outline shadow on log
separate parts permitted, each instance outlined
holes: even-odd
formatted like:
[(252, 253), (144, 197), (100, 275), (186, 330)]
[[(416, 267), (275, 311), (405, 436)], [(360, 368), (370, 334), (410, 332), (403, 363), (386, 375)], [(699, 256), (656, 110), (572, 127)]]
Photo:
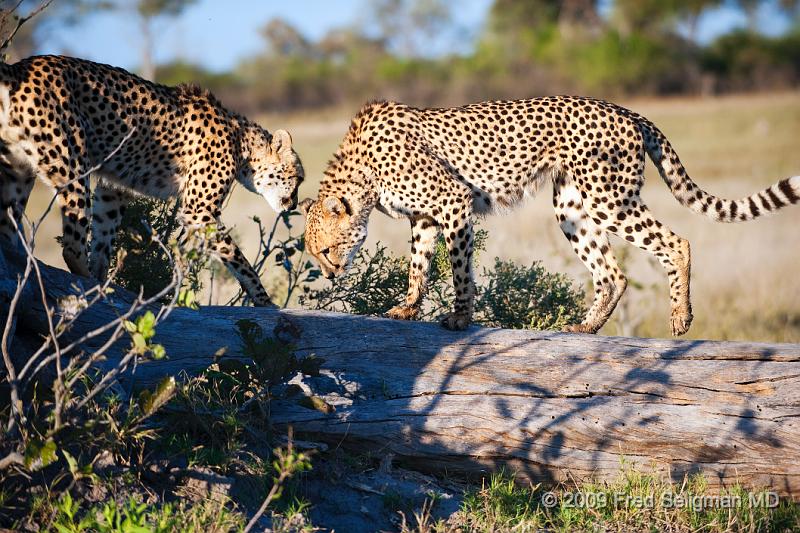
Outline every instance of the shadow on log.
[[(411, 468), (477, 477), (505, 466), (518, 472), (520, 479), (540, 482), (614, 478), (623, 462), (640, 470), (667, 472), (677, 481), (690, 472), (705, 472), (710, 484), (718, 487), (740, 482), (746, 486), (767, 487), (795, 500), (800, 499), (800, 345), (623, 338), (473, 327), (464, 332), (448, 332), (433, 324), (310, 311), (222, 307), (205, 307), (200, 310), (177, 309), (159, 326), (155, 340), (166, 347), (167, 360), (142, 364), (122, 379), (149, 386), (165, 375), (194, 374), (206, 368), (221, 349), (230, 357), (241, 357), (235, 322), (246, 317), (270, 332), (284, 316), (299, 328), (298, 355), (315, 354), (325, 359), (321, 376), (303, 379), (303, 386), (335, 406), (335, 412), (325, 413), (299, 406), (297, 402), (277, 401), (272, 406), (273, 423), (294, 427), (296, 435), (375, 455), (392, 454)], [(48, 295), (55, 299), (91, 282), (42, 264)], [(30, 291), (18, 323), (18, 335), (35, 335), (42, 322), (34, 291)], [(103, 303), (88, 313), (76, 329), (96, 327), (132, 295), (120, 289), (113, 297), (117, 303)], [(5, 271), (1, 288), (6, 293), (9, 276)]]

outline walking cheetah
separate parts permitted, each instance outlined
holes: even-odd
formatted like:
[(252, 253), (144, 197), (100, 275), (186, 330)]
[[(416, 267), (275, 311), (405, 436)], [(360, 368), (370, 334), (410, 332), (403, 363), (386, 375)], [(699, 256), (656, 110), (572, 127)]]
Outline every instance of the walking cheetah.
[[(105, 279), (113, 240), (124, 211), (128, 191), (164, 199), (180, 197), (182, 225), (192, 227), (216, 224), (211, 250), (229, 268), (256, 305), (270, 305), (270, 300), (252, 267), (218, 220), (223, 203), (235, 179), (249, 190), (263, 196), (275, 211), (296, 207), (297, 189), (304, 176), (302, 165), (293, 149), (290, 134), (280, 129), (271, 134), (254, 123), (225, 109), (213, 95), (194, 86), (169, 87), (148, 82), (122, 69), (70, 57), (44, 56), (28, 58), (12, 65), (0, 64), (0, 234), (14, 242), (16, 234), (7, 213), (10, 207), (16, 220), (21, 218), (36, 177), (57, 188), (63, 223), (63, 258), (72, 273)], [(88, 172), (96, 167), (100, 180), (91, 199)], [(87, 250), (87, 234), (91, 214), (91, 266)]]
[(594, 301), (581, 324), (568, 327), (569, 331), (595, 333), (605, 324), (626, 287), (626, 279), (615, 260), (607, 235), (614, 234), (656, 256), (669, 277), (671, 304), (670, 328), (674, 335), (684, 334), (691, 324), (689, 243), (655, 219), (639, 196), (644, 177), (645, 153), (654, 161), (661, 176), (680, 204), (722, 223), (749, 220), (800, 201), (800, 176), (787, 179), (741, 200), (724, 200), (702, 191), (689, 177), (668, 140), (650, 121), (631, 111), (611, 103), (583, 97), (559, 96), (515, 101), (493, 101), (447, 109), (418, 109), (397, 103), (383, 101), (366, 104), (354, 118), (341, 145), (327, 169), (316, 201), (306, 199), (300, 204), (307, 215), (306, 244), (328, 278), (344, 273), (367, 235), (367, 220), (374, 207), (395, 218), (409, 218), (412, 235), (408, 293), (405, 302), (389, 311), (390, 318), (411, 319), (417, 317), (438, 235), (442, 231), (452, 263), (455, 292), (454, 311), (443, 318), (442, 325), (449, 329), (465, 329), (471, 321), (475, 291), (472, 266), (473, 238), (471, 216), (510, 209), (549, 179), (553, 184), (553, 203), (559, 225), (584, 265), (591, 271), (595, 289)]

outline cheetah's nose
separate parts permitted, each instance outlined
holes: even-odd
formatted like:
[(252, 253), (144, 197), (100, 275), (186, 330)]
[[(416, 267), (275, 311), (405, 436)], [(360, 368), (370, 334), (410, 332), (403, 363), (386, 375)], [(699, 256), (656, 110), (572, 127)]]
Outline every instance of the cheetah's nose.
[(281, 200), (281, 206), (286, 210), (294, 210), (297, 206), (297, 196), (288, 197)]

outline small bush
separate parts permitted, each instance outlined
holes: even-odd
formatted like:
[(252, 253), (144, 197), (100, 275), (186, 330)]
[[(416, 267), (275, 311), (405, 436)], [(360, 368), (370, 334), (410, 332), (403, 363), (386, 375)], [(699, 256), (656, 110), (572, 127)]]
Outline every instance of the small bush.
[(406, 294), (408, 261), (404, 258), (395, 256), (379, 243), (372, 251), (362, 249), (357, 256), (351, 268), (346, 275), (336, 279), (328, 286), (318, 289), (310, 289), (300, 296), (300, 304), (305, 307), (364, 315), (382, 315), (404, 298)]
[(209, 498), (193, 506), (182, 502), (178, 504), (167, 503), (160, 506), (141, 503), (129, 497), (122, 506), (113, 501), (94, 505), (87, 509), (81, 509), (81, 502), (73, 499), (66, 491), (54, 507), (53, 531), (60, 533), (78, 533), (89, 531), (104, 533), (130, 533), (147, 532), (160, 533), (204, 531), (209, 532), (223, 532), (242, 529), (245, 520), (241, 513), (230, 511), (224, 504)]
[(564, 274), (548, 272), (541, 264), (537, 262), (528, 267), (523, 266), (496, 258), (493, 269), (484, 270), (485, 284), (479, 288), (476, 304), (476, 312), (481, 323), (486, 325), (516, 329), (532, 329), (537, 330), (560, 329), (567, 325), (580, 322), (585, 313), (583, 292), (575, 288), (571, 279)]
[[(483, 270), (482, 279), (477, 280), (474, 320), (482, 325), (518, 329), (559, 329), (569, 324), (580, 322), (585, 312), (583, 291), (574, 287), (571, 279), (563, 274), (548, 272), (539, 262), (527, 267), (496, 259), (493, 267)], [(311, 308), (367, 315), (383, 315), (391, 308), (404, 301), (408, 284), (408, 259), (392, 255), (384, 246), (377, 244), (374, 250), (360, 250), (348, 274), (334, 280), (330, 285), (317, 289), (308, 289), (300, 298), (300, 304)], [(453, 297), (450, 262), (444, 242), (440, 240), (432, 263), (427, 296), (421, 314), (422, 319), (432, 319), (450, 310)], [(487, 232), (478, 229), (475, 237), (476, 263), (485, 247)]]
[[(124, 259), (114, 280), (121, 286), (137, 294), (141, 288), (145, 297), (158, 293), (172, 281), (173, 269), (165, 252), (151, 237), (156, 234), (163, 243), (169, 243), (176, 235), (180, 226), (177, 220), (178, 204), (144, 197), (137, 197), (128, 203), (119, 228), (114, 248), (125, 251)], [(112, 268), (117, 265), (117, 256), (112, 256)]]

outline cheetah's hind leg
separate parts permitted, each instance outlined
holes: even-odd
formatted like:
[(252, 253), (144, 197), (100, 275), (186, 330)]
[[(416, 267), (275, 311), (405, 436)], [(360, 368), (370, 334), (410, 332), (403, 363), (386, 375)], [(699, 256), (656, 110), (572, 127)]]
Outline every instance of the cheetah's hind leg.
[(564, 234), (570, 242), (575, 252), (591, 273), (594, 287), (594, 300), (582, 323), (564, 327), (565, 332), (596, 333), (607, 321), (627, 286), (627, 280), (617, 263), (609, 242), (607, 232), (594, 224), (582, 206), (581, 196), (576, 186), (562, 182), (554, 183), (554, 195), (553, 200), (556, 217)]
[[(35, 179), (33, 172), (21, 177), (6, 167), (4, 162), (0, 159), (0, 244), (18, 248), (21, 253), (23, 252), (22, 245), (19, 241), (17, 230), (24, 231), (21, 222)], [(9, 208), (13, 219), (9, 218)]]
[(687, 332), (693, 319), (690, 297), (690, 282), (691, 260), (690, 244), (687, 240), (674, 233), (667, 227), (655, 219), (643, 203), (632, 201), (627, 212), (627, 217), (619, 236), (640, 248), (649, 252), (659, 260), (667, 274), (669, 283), (671, 312), (670, 327), (672, 335), (679, 336)]
[(639, 198), (630, 198), (629, 203), (625, 210), (617, 215), (612, 231), (626, 241), (650, 253), (659, 260), (668, 275), (671, 308), (670, 327), (672, 335), (679, 336), (687, 332), (693, 319), (690, 297), (690, 278), (691, 262), (689, 242), (673, 232), (654, 217)]

